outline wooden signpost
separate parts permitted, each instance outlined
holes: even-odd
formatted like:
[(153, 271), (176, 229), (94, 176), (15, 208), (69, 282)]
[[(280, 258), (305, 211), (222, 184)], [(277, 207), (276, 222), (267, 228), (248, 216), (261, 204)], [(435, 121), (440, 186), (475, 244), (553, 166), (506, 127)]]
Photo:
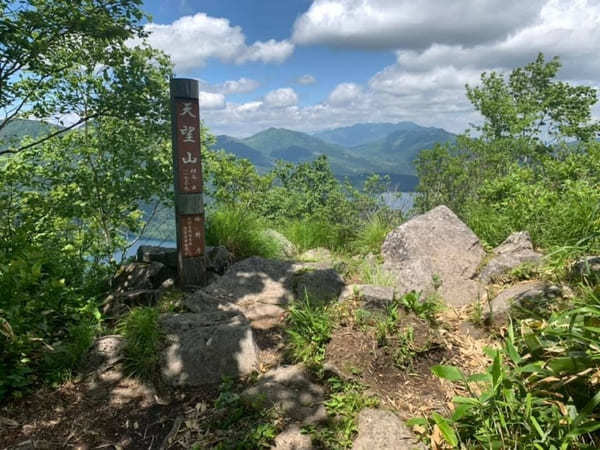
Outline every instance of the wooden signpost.
[(178, 276), (181, 286), (204, 285), (206, 278), (205, 241), (202, 165), (200, 130), (199, 93), (197, 80), (189, 79), (173, 78), (170, 84), (174, 180), (178, 266)]

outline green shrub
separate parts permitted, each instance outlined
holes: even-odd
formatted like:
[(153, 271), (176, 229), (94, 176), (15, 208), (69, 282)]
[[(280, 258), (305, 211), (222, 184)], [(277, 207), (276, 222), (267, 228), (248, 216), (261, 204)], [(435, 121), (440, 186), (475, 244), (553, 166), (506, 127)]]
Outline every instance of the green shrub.
[(208, 214), (206, 228), (206, 241), (208, 245), (223, 245), (232, 253), (235, 259), (242, 259), (251, 256), (261, 256), (267, 258), (275, 258), (281, 256), (281, 250), (277, 242), (265, 234), (266, 226), (264, 222), (255, 215), (246, 210), (230, 207), (222, 207)]
[(117, 327), (118, 332), (122, 334), (126, 340), (126, 346), (124, 350), (127, 370), (133, 375), (143, 378), (152, 378), (157, 372), (157, 367), (159, 360), (159, 354), (162, 338), (162, 334), (158, 321), (159, 313), (156, 309), (149, 307), (140, 307), (130, 311), (128, 315), (121, 321)]

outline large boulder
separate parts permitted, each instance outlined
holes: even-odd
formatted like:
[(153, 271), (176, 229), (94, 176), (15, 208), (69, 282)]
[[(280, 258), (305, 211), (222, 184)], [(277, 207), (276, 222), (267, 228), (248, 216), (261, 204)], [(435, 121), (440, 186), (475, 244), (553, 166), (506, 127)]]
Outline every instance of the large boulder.
[(480, 284), (473, 279), (484, 256), (485, 252), (477, 236), (446, 206), (439, 206), (425, 214), (414, 217), (388, 234), (382, 246), (382, 252), (384, 259), (384, 269), (393, 274), (396, 284), (397, 294), (402, 295), (411, 291), (420, 291), (427, 295), (434, 292), (436, 280), (442, 281), (438, 291), (447, 304), (457, 306), (467, 304), (477, 300), (481, 292)]
[(219, 383), (223, 376), (240, 377), (250, 373), (258, 367), (258, 352), (252, 331), (248, 322), (242, 315), (214, 310), (203, 314), (186, 313), (182, 314), (165, 314), (159, 320), (166, 339), (166, 345), (161, 354), (161, 373), (164, 380), (172, 386), (196, 386)]
[(524, 263), (538, 264), (541, 261), (542, 255), (534, 251), (532, 243), (528, 232), (517, 232), (511, 234), (501, 245), (494, 249), (493, 254), (494, 255), (481, 271), (479, 277), (482, 282), (487, 283)]
[(425, 449), (424, 445), (420, 443), (416, 437), (404, 423), (401, 419), (392, 412), (378, 409), (367, 408), (361, 411), (358, 418), (358, 435), (351, 450), (402, 450)]

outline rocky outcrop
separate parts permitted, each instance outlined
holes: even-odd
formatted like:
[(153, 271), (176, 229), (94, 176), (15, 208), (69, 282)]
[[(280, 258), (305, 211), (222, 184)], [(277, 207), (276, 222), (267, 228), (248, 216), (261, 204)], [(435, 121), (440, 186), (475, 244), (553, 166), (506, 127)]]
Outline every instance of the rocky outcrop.
[(525, 232), (517, 232), (510, 235), (501, 245), (494, 249), (493, 254), (494, 255), (481, 271), (479, 278), (482, 282), (487, 283), (494, 280), (498, 277), (524, 263), (538, 264), (541, 261), (542, 255), (534, 251), (529, 233)]
[(368, 310), (383, 310), (394, 301), (394, 288), (374, 285), (368, 285), (352, 284), (345, 287), (337, 300), (341, 302), (357, 297), (361, 304), (361, 308)]
[(358, 418), (358, 436), (353, 445), (352, 450), (404, 450), (425, 449), (425, 446), (418, 442), (416, 437), (404, 423), (403, 421), (392, 412), (378, 409), (367, 408), (361, 411)]
[(102, 307), (102, 312), (110, 318), (116, 318), (133, 306), (146, 305), (153, 305), (158, 299), (162, 290), (168, 288), (173, 285), (173, 280), (175, 273), (172, 269), (159, 262), (154, 261), (149, 263), (141, 262), (135, 262), (122, 266), (112, 280), (112, 292), (104, 301)]
[(435, 291), (435, 278), (441, 281), (439, 292), (447, 304), (458, 306), (470, 303), (476, 300), (480, 294), (480, 284), (473, 280), (485, 254), (484, 250), (478, 238), (451, 210), (444, 206), (439, 206), (425, 214), (414, 217), (388, 234), (382, 246), (382, 252), (384, 259), (384, 269), (393, 274), (396, 282), (397, 295), (402, 295), (411, 291), (420, 291), (427, 295)]
[(186, 298), (185, 305), (194, 312), (203, 313), (208, 308), (238, 312), (248, 318), (255, 329), (268, 329), (281, 325), (286, 312), (286, 305), (295, 298), (299, 298), (305, 287), (310, 294), (323, 299), (337, 298), (343, 284), (341, 279), (334, 270), (308, 267), (303, 264), (257, 257), (251, 257), (235, 264), (220, 278), (205, 288), (197, 291)]
[[(158, 246), (149, 246), (143, 245), (138, 248), (137, 255), (137, 261), (147, 263), (158, 262), (175, 271), (177, 270), (177, 249)], [(221, 246), (212, 247), (208, 246), (205, 251), (206, 261), (206, 266), (208, 271), (218, 275), (221, 275), (228, 269), (232, 262), (232, 255), (225, 247)]]
[(162, 351), (160, 361), (162, 378), (172, 386), (196, 386), (219, 383), (223, 376), (239, 377), (249, 374), (258, 367), (258, 352), (252, 331), (247, 320), (242, 315), (219, 311), (203, 314), (168, 314), (160, 317), (160, 324), (165, 334), (166, 346)]
[(313, 450), (312, 440), (309, 434), (302, 434), (301, 428), (297, 425), (291, 425), (283, 431), (275, 438), (275, 443), (271, 450)]

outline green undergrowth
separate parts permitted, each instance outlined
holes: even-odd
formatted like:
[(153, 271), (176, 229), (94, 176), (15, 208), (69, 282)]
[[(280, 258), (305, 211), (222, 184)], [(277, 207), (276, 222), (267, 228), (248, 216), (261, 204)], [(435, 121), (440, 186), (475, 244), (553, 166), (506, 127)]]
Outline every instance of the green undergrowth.
[(519, 311), (518, 318), (509, 325), (501, 350), (487, 349), (487, 356), (493, 361), (485, 373), (468, 375), (457, 367), (437, 366), (432, 369), (435, 375), (459, 385), (466, 395), (453, 398), (454, 412), (446, 418), (436, 413), (425, 419), (415, 419), (412, 423), (438, 428), (449, 446), (464, 448), (598, 449), (600, 442), (600, 286), (582, 283), (575, 287), (577, 297), (564, 305), (541, 302), (535, 309)]
[(303, 431), (310, 434), (314, 445), (315, 443), (320, 448), (337, 450), (351, 448), (358, 430), (357, 419), (359, 412), (363, 409), (369, 407), (377, 407), (378, 400), (365, 394), (365, 386), (357, 382), (351, 381), (344, 381), (332, 376), (327, 381), (329, 393), (325, 406), (329, 416), (327, 422), (323, 424), (305, 426)]
[[(215, 402), (213, 414), (207, 424), (208, 432), (215, 436), (210, 448), (221, 450), (249, 450), (265, 448), (271, 448), (275, 438), (282, 428), (283, 422), (275, 409), (263, 407), (263, 399), (257, 397), (253, 399), (242, 398), (241, 391), (244, 386), (232, 378), (225, 377), (221, 384), (219, 394)], [(197, 444), (191, 447), (198, 450), (206, 448), (205, 444)]]

